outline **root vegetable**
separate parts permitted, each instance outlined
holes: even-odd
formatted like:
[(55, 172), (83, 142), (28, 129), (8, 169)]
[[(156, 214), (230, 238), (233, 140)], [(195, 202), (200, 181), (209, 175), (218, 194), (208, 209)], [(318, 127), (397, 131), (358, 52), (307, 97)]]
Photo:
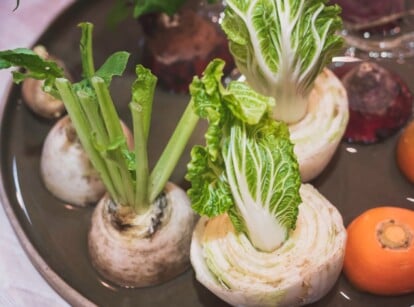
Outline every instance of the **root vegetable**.
[(86, 153), (83, 149), (68, 116), (65, 116), (56, 123), (48, 134), (44, 143), (41, 157), (40, 168), (42, 178), (48, 190), (58, 198), (73, 205), (84, 206), (96, 203), (103, 195), (105, 191), (105, 187), (100, 179), (99, 174), (92, 165)]
[(414, 292), (414, 211), (407, 209), (395, 207), (377, 207), (366, 211), (353, 220), (347, 228), (348, 236), (345, 255), (344, 266), (344, 270), (345, 274), (352, 284), (356, 286), (360, 290), (380, 295), (396, 295)]
[[(43, 80), (39, 80), (32, 78), (28, 78), (23, 81), (22, 88), (22, 92), (23, 98), (28, 107), (35, 113), (40, 116), (49, 119), (58, 118), (65, 112), (65, 108), (63, 102), (43, 90), (44, 82)], [(44, 59), (57, 61), (64, 68), (62, 61), (58, 61), (52, 56), (51, 57), (43, 46), (36, 46), (33, 51)]]
[[(41, 175), (47, 189), (56, 197), (72, 205), (83, 206), (95, 204), (103, 195), (105, 191), (105, 187), (98, 173), (91, 163), (89, 158), (82, 146), (71, 122), (69, 116), (65, 116), (56, 123), (48, 134), (45, 140), (42, 151), (40, 165)], [(133, 142), (131, 133), (124, 123), (122, 123), (123, 130), (126, 137), (129, 148), (133, 148)]]
[(412, 114), (413, 96), (410, 90), (403, 80), (396, 74), (373, 62), (361, 62), (345, 65), (340, 69), (344, 70), (349, 69), (341, 78), (347, 92), (349, 100), (349, 104), (350, 116), (348, 125), (344, 135), (345, 140), (352, 143), (362, 143), (366, 144), (375, 143), (385, 139), (394, 134), (405, 124)]
[(397, 163), (401, 172), (405, 175), (407, 179), (414, 183), (414, 120), (412, 120), (403, 131), (398, 141), (396, 154), (397, 158)]
[(89, 236), (89, 251), (92, 262), (97, 270), (107, 279), (117, 284), (129, 287), (139, 287), (159, 284), (180, 274), (189, 267), (189, 251), (192, 231), (196, 221), (196, 216), (192, 210), (188, 198), (183, 190), (170, 182), (163, 193), (156, 202), (158, 204), (145, 216), (132, 215), (130, 220), (117, 217), (119, 210), (109, 197), (104, 197), (99, 203), (93, 214)]
[[(93, 60), (92, 35), (93, 25), (89, 23), (80, 23), (82, 33), (80, 47), (84, 80), (74, 84), (63, 76), (63, 70), (55, 63), (43, 59), (29, 49), (20, 49), (0, 51), (0, 68), (23, 65), (27, 72), (14, 74), (14, 81), (18, 82), (33, 76), (41, 80), (45, 80), (46, 88), (55, 96), (62, 99), (80, 142), (105, 186), (110, 200), (103, 200), (97, 208), (92, 222), (99, 225), (92, 225), (88, 241), (94, 265), (102, 275), (122, 286), (130, 287), (150, 285), (163, 282), (176, 276), (189, 264), (188, 254), (192, 228), (196, 215), (188, 207), (188, 200), (183, 200), (177, 205), (177, 198), (185, 198), (185, 193), (172, 191), (167, 182), (179, 160), (198, 121), (198, 116), (194, 113), (192, 100), (188, 105), (177, 126), (154, 168), (150, 173), (147, 149), (154, 93), (157, 79), (149, 70), (140, 65), (135, 66), (137, 77), (131, 88), (131, 101), (129, 105), (133, 124), (134, 150), (129, 149), (122, 125), (110, 93), (110, 84), (114, 76), (121, 76), (126, 68), (129, 56), (128, 52), (115, 52), (96, 71)], [(123, 231), (118, 231), (110, 226), (119, 226)], [(123, 257), (122, 264), (119, 263), (119, 257)], [(162, 196), (165, 189), (167, 197)], [(151, 239), (145, 239), (147, 233)]]

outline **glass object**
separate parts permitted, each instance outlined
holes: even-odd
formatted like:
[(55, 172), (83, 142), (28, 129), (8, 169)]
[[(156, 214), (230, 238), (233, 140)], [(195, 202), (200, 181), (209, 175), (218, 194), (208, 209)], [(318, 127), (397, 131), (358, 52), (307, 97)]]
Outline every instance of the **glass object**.
[(339, 4), (342, 8), (342, 15), (344, 23), (344, 28), (342, 33), (349, 48), (348, 51), (349, 55), (367, 56), (371, 58), (397, 58), (401, 59), (414, 56), (414, 0), (330, 0), (330, 4)]

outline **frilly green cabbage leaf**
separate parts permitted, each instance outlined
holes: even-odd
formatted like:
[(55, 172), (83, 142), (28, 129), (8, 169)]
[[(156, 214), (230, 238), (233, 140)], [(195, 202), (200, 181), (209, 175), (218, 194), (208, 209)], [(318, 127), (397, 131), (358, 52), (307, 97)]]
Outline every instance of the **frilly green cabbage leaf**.
[(264, 250), (272, 250), (285, 240), (290, 230), (295, 227), (300, 201), (299, 188), (301, 183), (298, 165), (289, 136), (287, 125), (271, 119), (271, 111), (274, 105), (273, 99), (258, 94), (245, 83), (232, 81), (226, 89), (221, 83), (224, 62), (216, 59), (207, 68), (204, 76), (200, 79), (196, 77), (190, 87), (190, 91), (197, 115), (208, 120), (209, 124), (206, 134), (206, 145), (193, 148), (186, 178), (193, 184), (188, 192), (194, 208), (198, 213), (212, 217), (227, 212), (237, 230), (245, 232), (257, 248)]
[(330, 60), (333, 55), (342, 47), (343, 39), (334, 33), (342, 27), (339, 6), (326, 6), (327, 0), (254, 0), (250, 1), (240, 0), (228, 0), (222, 27), (228, 37), (230, 48), (237, 66), (246, 79), (250, 86), (261, 94), (277, 98), (278, 103), (274, 114), (275, 118), (288, 122), (293, 122), (301, 118), (306, 110), (306, 97), (310, 91), (316, 77)]

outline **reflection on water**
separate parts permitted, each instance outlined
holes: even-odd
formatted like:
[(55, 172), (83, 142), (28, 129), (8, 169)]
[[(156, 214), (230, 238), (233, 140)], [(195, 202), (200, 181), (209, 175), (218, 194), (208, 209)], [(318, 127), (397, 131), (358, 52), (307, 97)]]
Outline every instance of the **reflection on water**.
[(340, 294), (346, 299), (350, 301), (351, 301), (350, 295), (349, 297), (345, 292), (341, 291), (340, 290)]
[(20, 207), (24, 213), (26, 217), (28, 222), (32, 225), (32, 222), (26, 208), (26, 206), (23, 199), (21, 191), (20, 186), (19, 174), (17, 168), (17, 163), (15, 155), (13, 158), (12, 166), (13, 178), (16, 194), (16, 198)]
[(352, 147), (347, 147), (346, 150), (348, 152), (354, 154), (358, 152), (358, 150), (356, 148)]

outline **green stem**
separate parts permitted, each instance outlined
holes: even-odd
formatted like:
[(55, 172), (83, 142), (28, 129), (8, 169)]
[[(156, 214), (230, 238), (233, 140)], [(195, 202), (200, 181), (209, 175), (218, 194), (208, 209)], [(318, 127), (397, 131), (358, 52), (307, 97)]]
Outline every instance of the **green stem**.
[(104, 161), (93, 145), (88, 133), (91, 129), (87, 119), (83, 111), (79, 100), (74, 92), (71, 84), (67, 79), (61, 78), (57, 78), (55, 83), (70, 118), (77, 132), (77, 134), (84, 149), (87, 153), (90, 160), (95, 168), (99, 173), (101, 178), (108, 190), (114, 198), (120, 197), (116, 193), (108, 170)]
[(148, 200), (148, 189), (149, 169), (148, 164), (147, 141), (147, 137), (144, 130), (145, 120), (145, 112), (140, 104), (136, 103), (129, 103), (133, 121), (133, 132), (134, 138), (136, 170), (135, 171), (136, 175), (135, 204), (135, 209), (137, 213), (142, 213), (146, 211), (151, 203)]
[(91, 135), (95, 135), (94, 136), (98, 144), (99, 145), (108, 144), (108, 135), (99, 113), (99, 106), (97, 102), (93, 97), (82, 91), (79, 91), (76, 93), (81, 103), (82, 109), (83, 109), (88, 120), (92, 128)]
[[(106, 129), (108, 133), (109, 139), (116, 140), (121, 138), (125, 138), (122, 128), (120, 120), (114, 104), (110, 95), (109, 90), (103, 79), (95, 76), (91, 80), (92, 85), (95, 90), (98, 100), (100, 107), (101, 114), (105, 124)], [(127, 149), (126, 141), (123, 149)]]
[[(77, 95), (80, 101), (82, 108), (91, 127), (91, 129), (88, 134), (90, 138), (95, 141), (94, 147), (95, 147), (99, 153), (99, 148), (107, 148), (109, 143), (109, 138), (101, 117), (99, 113), (99, 106), (95, 98), (92, 97), (85, 92), (79, 91)], [(111, 181), (111, 186), (107, 188), (112, 198), (116, 201), (121, 201), (119, 196), (122, 192), (122, 185), (118, 184), (117, 186)], [(118, 171), (112, 163), (108, 163), (106, 159), (102, 158), (108, 170), (109, 174), (115, 173), (115, 175)]]
[(91, 78), (92, 87), (94, 87), (98, 100), (100, 110), (107, 133), (108, 131), (109, 143), (114, 145), (114, 149), (106, 154), (111, 154), (112, 159), (108, 159), (108, 163), (113, 163), (118, 167), (118, 172), (114, 174), (116, 183), (116, 186), (120, 186), (124, 192), (122, 194), (124, 197), (121, 204), (124, 205), (134, 206), (134, 201), (135, 201), (133, 180), (129, 171), (127, 162), (122, 152), (128, 150), (126, 143), (126, 139), (122, 129), (121, 123), (108, 89), (103, 79), (99, 77), (95, 77)]
[(187, 144), (190, 137), (198, 122), (199, 118), (193, 110), (194, 106), (193, 100), (191, 100), (173, 133), (173, 134), (152, 172), (150, 176), (148, 190), (149, 188), (149, 199), (150, 203), (154, 202), (157, 196), (161, 193), (178, 162)]
[(81, 57), (82, 61), (83, 74), (84, 78), (90, 79), (95, 73), (94, 62), (93, 57), (92, 40), (93, 24), (86, 22), (79, 25), (82, 30), (82, 34), (80, 44)]
[(148, 69), (143, 66), (139, 64), (137, 65), (135, 70), (136, 72), (137, 78), (132, 86), (132, 103), (137, 104), (140, 106), (141, 119), (143, 132), (145, 139), (145, 144), (147, 144), (148, 137), (150, 128), (152, 108), (153, 103), (154, 95), (157, 79)]

